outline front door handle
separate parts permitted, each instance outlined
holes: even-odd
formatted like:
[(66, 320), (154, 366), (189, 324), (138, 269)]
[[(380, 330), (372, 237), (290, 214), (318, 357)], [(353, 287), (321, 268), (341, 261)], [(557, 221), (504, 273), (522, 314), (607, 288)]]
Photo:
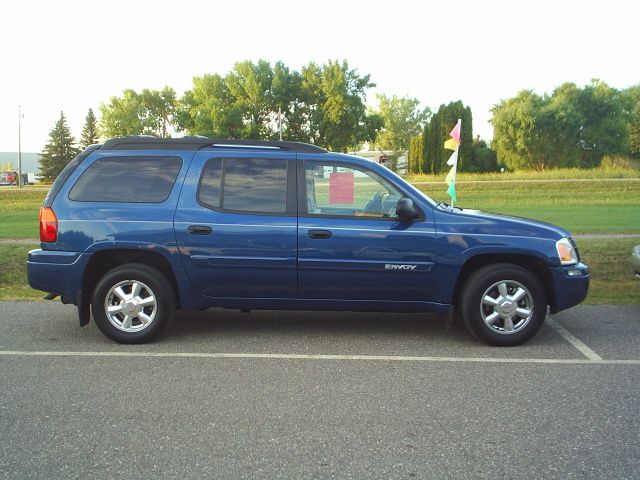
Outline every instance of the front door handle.
[(212, 233), (212, 229), (210, 226), (200, 225), (190, 225), (187, 229), (188, 233), (194, 235), (208, 235)]
[(332, 232), (328, 230), (309, 230), (308, 233), (308, 237), (314, 239), (328, 239), (332, 237)]

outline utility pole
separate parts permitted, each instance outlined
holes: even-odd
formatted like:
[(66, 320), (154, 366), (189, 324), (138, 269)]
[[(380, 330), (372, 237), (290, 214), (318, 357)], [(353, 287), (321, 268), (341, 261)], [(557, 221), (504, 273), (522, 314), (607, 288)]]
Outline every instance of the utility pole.
[(21, 107), (19, 104), (18, 107), (19, 112), (18, 133), (18, 188), (22, 189), (23, 184), (22, 175), (21, 148), (21, 120), (22, 116), (21, 111)]
[(281, 107), (279, 107), (278, 112), (278, 126), (279, 136), (279, 140), (282, 141), (282, 118)]

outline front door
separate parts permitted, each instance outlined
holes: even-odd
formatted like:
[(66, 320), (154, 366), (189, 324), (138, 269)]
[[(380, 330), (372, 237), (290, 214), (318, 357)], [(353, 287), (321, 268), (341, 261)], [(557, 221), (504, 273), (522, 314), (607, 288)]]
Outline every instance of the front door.
[(408, 195), (368, 167), (329, 161), (306, 160), (298, 164), (299, 204), (300, 208), (298, 234), (299, 255), (298, 264), (301, 297), (309, 299), (338, 299), (376, 301), (434, 301), (433, 270), (436, 252), (436, 235), (433, 218), (426, 211), (421, 218), (407, 222), (396, 217), (395, 210), (397, 200)]
[(186, 273), (193, 286), (202, 294), (218, 298), (291, 298), (297, 296), (297, 263), (296, 173), (294, 153), (262, 153), (258, 156), (249, 152), (219, 153), (205, 150), (197, 153), (192, 162), (180, 199), (174, 222), (178, 245)]

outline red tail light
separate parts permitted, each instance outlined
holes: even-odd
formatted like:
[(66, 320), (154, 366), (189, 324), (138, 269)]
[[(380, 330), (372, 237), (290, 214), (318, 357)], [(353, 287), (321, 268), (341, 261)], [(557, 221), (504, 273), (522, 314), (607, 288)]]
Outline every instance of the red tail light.
[(40, 212), (40, 241), (42, 242), (53, 243), (57, 241), (58, 223), (57, 218), (53, 210), (50, 208), (41, 207)]

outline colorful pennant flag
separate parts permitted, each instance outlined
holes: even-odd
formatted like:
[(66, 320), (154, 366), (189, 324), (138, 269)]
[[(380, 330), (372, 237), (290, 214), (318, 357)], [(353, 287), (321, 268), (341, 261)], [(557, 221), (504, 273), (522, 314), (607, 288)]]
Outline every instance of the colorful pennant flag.
[(444, 142), (444, 149), (454, 150), (447, 163), (451, 168), (445, 179), (445, 181), (448, 186), (447, 193), (450, 194), (452, 207), (457, 200), (455, 185), (457, 169), (457, 165), (460, 141), (461, 119), (458, 119), (458, 121), (450, 133), (451, 138)]
[(444, 148), (447, 149), (452, 150), (456, 150), (458, 143), (455, 139), (456, 138), (451, 138), (447, 140), (446, 140), (444, 144)]

